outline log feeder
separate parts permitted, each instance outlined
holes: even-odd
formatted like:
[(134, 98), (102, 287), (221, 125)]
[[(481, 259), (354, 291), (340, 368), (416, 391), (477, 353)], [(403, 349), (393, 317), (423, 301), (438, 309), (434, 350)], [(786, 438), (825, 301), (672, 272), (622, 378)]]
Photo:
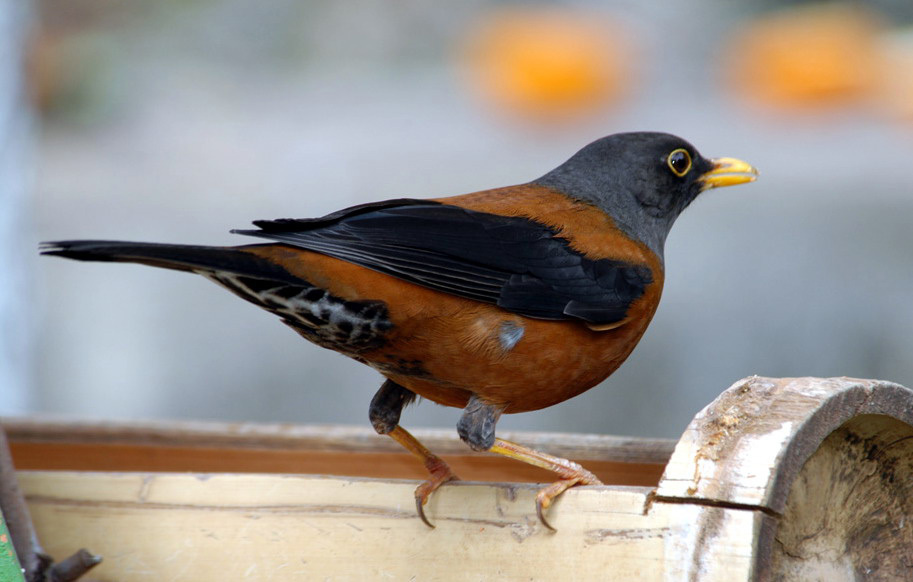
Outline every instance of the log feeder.
[(425, 512), (438, 527), (429, 530), (415, 515), (412, 492), (423, 469), (390, 441), (366, 429), (211, 423), (98, 423), (11, 419), (3, 421), (37, 532), (48, 553), (64, 556), (85, 545), (105, 558), (91, 576), (100, 581), (349, 580), (686, 580), (727, 582), (757, 580), (913, 580), (913, 390), (879, 380), (750, 377), (736, 383), (695, 416), (679, 441), (538, 433), (502, 436), (581, 463), (610, 485), (570, 489), (548, 511), (557, 534), (546, 530), (534, 515), (535, 482), (548, 481), (547, 473), (493, 456), (472, 453), (449, 431), (416, 431), (418, 437), (447, 460), (464, 481), (445, 485), (432, 498)]

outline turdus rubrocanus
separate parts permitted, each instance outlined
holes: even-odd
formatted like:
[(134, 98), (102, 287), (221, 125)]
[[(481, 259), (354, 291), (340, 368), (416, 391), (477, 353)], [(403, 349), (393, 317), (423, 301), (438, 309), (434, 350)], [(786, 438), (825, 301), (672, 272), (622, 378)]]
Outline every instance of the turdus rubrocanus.
[(81, 260), (131, 262), (197, 273), (277, 316), (304, 338), (370, 366), (386, 378), (370, 405), (369, 419), (378, 433), (388, 435), (425, 463), (431, 477), (415, 490), (417, 513), (430, 526), (422, 508), (434, 490), (456, 477), (446, 464), (399, 425), (402, 409), (419, 395), (442, 405), (463, 408), (456, 432), (475, 451), (490, 451), (554, 471), (560, 479), (538, 492), (536, 510), (541, 521), (552, 500), (571, 486), (600, 484), (598, 478), (579, 465), (496, 437), (499, 416), (546, 408), (578, 395), (608, 377), (634, 349), (656, 310), (664, 281), (663, 246), (675, 218), (704, 190), (754, 181), (759, 174), (751, 165), (733, 158), (706, 159), (689, 143), (668, 133), (617, 133), (589, 144), (557, 168), (528, 183), (444, 198), (389, 200), (355, 206), (318, 218), (255, 221), (257, 229), (234, 232), (269, 240), (266, 244), (220, 247), (86, 240), (43, 243), (42, 253)]

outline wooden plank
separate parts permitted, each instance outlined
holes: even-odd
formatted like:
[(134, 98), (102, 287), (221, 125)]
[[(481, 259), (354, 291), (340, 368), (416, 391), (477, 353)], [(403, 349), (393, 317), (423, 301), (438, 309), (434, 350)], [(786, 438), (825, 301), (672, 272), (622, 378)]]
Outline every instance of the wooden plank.
[[(419, 461), (405, 452), (373, 452), (310, 450), (158, 446), (149, 445), (45, 442), (12, 442), (10, 446), (16, 466), (21, 470), (202, 472), (209, 473), (293, 473), (400, 479), (426, 479), (428, 474)], [(470, 453), (461, 455), (444, 455), (445, 459), (462, 479), (476, 481), (542, 482), (554, 481), (554, 475), (548, 471), (499, 456)], [(605, 483), (638, 486), (656, 486), (664, 468), (663, 464), (629, 463), (610, 461), (580, 460)]]
[(534, 485), (490, 485), (459, 483), (443, 487), (432, 499), (426, 512), (438, 527), (431, 531), (415, 517), (412, 499), (413, 482), (270, 475), (205, 475), (24, 472), (20, 478), (37, 526), (49, 552), (62, 556), (83, 545), (106, 557), (92, 576), (117, 582), (259, 580), (532, 580), (662, 580), (668, 517), (663, 511), (645, 513), (650, 488), (578, 488), (561, 497), (549, 514), (560, 533), (550, 533), (535, 519)]
[(260, 580), (573, 580), (627, 581), (698, 580), (706, 582), (749, 582), (756, 541), (767, 517), (759, 511), (652, 502), (650, 487), (585, 487), (568, 490), (550, 510), (549, 517), (559, 532), (548, 532), (534, 516), (535, 485), (459, 483), (445, 485), (431, 500), (426, 511), (437, 527), (429, 530), (415, 516), (411, 497), (415, 482), (285, 475), (217, 475), (42, 472), (25, 471), (20, 478), (40, 533), (50, 553), (63, 555), (82, 545), (106, 556), (92, 576), (117, 582)]
[[(0, 418), (11, 442), (63, 442), (133, 444), (198, 447), (274, 449), (304, 449), (316, 451), (401, 452), (401, 447), (390, 439), (377, 435), (371, 428), (334, 425), (308, 425), (187, 421), (100, 421), (44, 418), (12, 418)], [(503, 431), (498, 436), (566, 458), (654, 464), (666, 464), (675, 446), (675, 440), (566, 433)], [(468, 447), (457, 438), (455, 429), (409, 429), (417, 438), (438, 454), (466, 454)]]
[[(424, 468), (396, 443), (364, 427), (202, 422), (101, 422), (36, 419), (4, 419), (3, 424), (10, 438), (13, 454), (18, 468), (39, 470), (150, 471), (300, 473), (389, 478), (425, 479)], [(655, 486), (673, 448), (671, 440), (553, 433), (507, 433), (505, 437), (584, 464), (607, 484)], [(416, 436), (446, 459), (462, 479), (478, 481), (545, 482), (553, 479), (552, 473), (499, 456), (472, 452), (451, 431), (416, 430)]]

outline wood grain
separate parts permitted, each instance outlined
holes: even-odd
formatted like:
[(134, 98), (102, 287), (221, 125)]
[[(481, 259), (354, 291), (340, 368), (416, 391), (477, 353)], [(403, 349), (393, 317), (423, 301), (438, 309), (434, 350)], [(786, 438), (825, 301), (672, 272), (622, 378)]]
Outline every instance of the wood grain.
[[(665, 557), (669, 540), (682, 538), (693, 508), (661, 504), (646, 511), (650, 488), (592, 487), (569, 490), (549, 512), (558, 533), (553, 535), (536, 520), (534, 509), (535, 486), (458, 483), (441, 488), (431, 500), (426, 513), (437, 527), (431, 531), (415, 517), (412, 501), (413, 482), (270, 475), (208, 475), (23, 472), (22, 479), (39, 531), (45, 532), (49, 552), (61, 555), (82, 544), (104, 554), (105, 560), (92, 574), (101, 582), (272, 580), (432, 580), (680, 580), (680, 566)], [(719, 582), (744, 581), (750, 555), (744, 548), (756, 518), (749, 512), (730, 512), (714, 550)]]
[[(302, 449), (320, 451), (401, 452), (401, 447), (390, 439), (377, 435), (371, 428), (336, 425), (307, 425), (189, 421), (126, 421), (41, 418), (0, 418), (11, 442), (30, 442), (103, 443), (206, 447), (271, 449)], [(498, 431), (500, 437), (563, 457), (581, 460), (599, 460), (653, 464), (667, 462), (675, 445), (675, 440), (585, 434), (513, 431)], [(431, 449), (440, 454), (465, 454), (468, 447), (457, 438), (455, 429), (409, 429), (412, 433)]]
[(798, 580), (834, 580), (851, 579), (871, 582), (913, 580), (913, 427), (888, 416), (863, 414), (852, 419), (830, 434), (802, 468), (792, 485), (773, 549), (772, 573), (775, 577)]
[[(269, 473), (331, 475), (396, 479), (426, 480), (427, 473), (422, 465), (409, 454), (394, 452), (372, 452), (230, 448), (122, 444), (13, 442), (11, 448), (16, 465), (21, 470), (110, 471), (225, 473)], [(444, 455), (445, 459), (463, 480), (542, 483), (554, 480), (554, 473), (501, 457), (471, 453), (463, 455)], [(662, 464), (631, 463), (588, 460), (582, 462), (605, 483), (619, 485), (656, 486), (664, 468)]]

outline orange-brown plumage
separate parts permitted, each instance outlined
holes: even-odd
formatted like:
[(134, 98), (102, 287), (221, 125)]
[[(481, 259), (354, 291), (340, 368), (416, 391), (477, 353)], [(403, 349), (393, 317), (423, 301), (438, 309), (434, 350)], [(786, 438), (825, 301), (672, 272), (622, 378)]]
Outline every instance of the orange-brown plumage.
[[(502, 405), (505, 413), (526, 412), (552, 406), (579, 394), (605, 379), (625, 360), (641, 338), (658, 306), (663, 282), (663, 266), (656, 256), (615, 228), (611, 218), (592, 205), (575, 201), (546, 187), (516, 186), (438, 199), (442, 203), (500, 215), (526, 217), (553, 227), (577, 249), (593, 259), (610, 258), (648, 265), (655, 277), (642, 296), (631, 305), (624, 323), (603, 331), (592, 330), (582, 321), (552, 321), (524, 318), (500, 308), (429, 289), (330, 256), (283, 245), (254, 246), (244, 250), (265, 258), (346, 300), (372, 298), (388, 304), (393, 325), (385, 346), (357, 355), (399, 384), (436, 403), (462, 409), (473, 392), (492, 404)], [(505, 320), (525, 327), (524, 338), (512, 350), (505, 350), (499, 345), (498, 328)], [(417, 377), (386, 372), (387, 363), (402, 359), (421, 363), (429, 377)], [(529, 373), (535, 364), (536, 374)]]

